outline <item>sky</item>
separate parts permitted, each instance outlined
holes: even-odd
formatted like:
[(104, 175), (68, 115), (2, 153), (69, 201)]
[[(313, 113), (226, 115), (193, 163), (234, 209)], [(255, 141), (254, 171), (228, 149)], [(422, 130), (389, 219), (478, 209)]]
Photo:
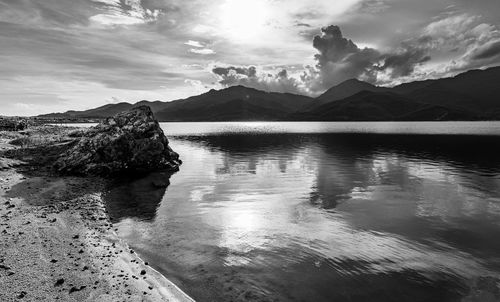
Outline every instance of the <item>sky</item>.
[(356, 78), (378, 85), (389, 86), (410, 81), (451, 76), (467, 70), (500, 65), (500, 1), (495, 0), (280, 0), (5, 0), (0, 0), (0, 115), (32, 115), (70, 110), (83, 110), (110, 103), (155, 100), (169, 101), (235, 85), (242, 85), (267, 91), (286, 92), (316, 96), (347, 79)]

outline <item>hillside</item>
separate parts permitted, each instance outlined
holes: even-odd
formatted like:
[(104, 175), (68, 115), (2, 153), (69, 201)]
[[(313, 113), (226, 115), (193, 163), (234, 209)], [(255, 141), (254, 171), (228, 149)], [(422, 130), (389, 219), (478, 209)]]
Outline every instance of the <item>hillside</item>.
[(363, 91), (341, 100), (325, 103), (305, 112), (299, 112), (291, 116), (291, 119), (296, 120), (331, 121), (410, 121), (432, 120), (434, 121), (453, 120), (473, 120), (477, 118), (469, 112), (443, 106), (439, 106), (416, 101), (404, 96), (390, 92), (379, 92)]
[[(294, 115), (294, 119), (301, 117), (311, 120), (357, 120), (362, 119), (373, 120), (495, 120), (500, 118), (500, 87), (497, 83), (500, 78), (500, 67), (494, 67), (484, 70), (472, 70), (453, 77), (434, 80), (419, 81), (407, 83), (390, 88), (377, 87), (369, 84), (357, 81), (349, 81), (350, 92), (356, 92), (352, 95), (343, 99), (336, 99), (332, 91), (339, 91), (336, 86), (317, 98), (318, 102), (299, 113)], [(397, 116), (389, 115), (387, 110), (393, 106), (404, 110)], [(414, 111), (416, 105), (425, 106)], [(338, 86), (346, 86), (344, 82)], [(329, 115), (324, 111), (328, 108)], [(368, 86), (368, 90), (362, 89)]]
[(174, 101), (166, 104), (164, 108), (156, 113), (157, 118), (162, 121), (230, 121), (253, 120), (279, 120), (303, 107), (313, 103), (314, 99), (304, 96), (289, 94), (275, 93), (271, 93), (241, 86), (235, 86), (220, 90), (212, 90), (202, 95), (191, 97), (187, 99)]
[(350, 79), (339, 84), (329, 89), (320, 96), (316, 98), (316, 105), (320, 104), (324, 104), (330, 102), (340, 100), (354, 95), (362, 91), (379, 92), (384, 92), (389, 90), (388, 88), (380, 87), (355, 79)]
[(266, 92), (242, 86), (235, 86), (219, 90), (211, 90), (203, 94), (169, 102), (154, 101), (156, 102), (143, 101), (133, 104), (126, 103), (110, 104), (84, 111), (71, 111), (38, 116), (44, 119), (66, 119), (70, 120), (87, 119), (98, 119), (113, 115), (139, 105), (146, 105), (151, 107), (159, 121), (244, 121), (311, 120), (324, 121), (341, 120), (345, 121), (368, 120), (495, 120), (500, 119), (500, 87), (497, 83), (500, 78), (500, 66), (484, 70), (472, 70), (450, 78), (420, 81), (402, 84), (391, 88), (385, 87), (378, 87), (362, 81), (351, 79), (333, 87), (315, 99), (305, 96), (283, 93)]
[(64, 113), (55, 113), (40, 115), (37, 117), (44, 118), (103, 118), (115, 115), (119, 113), (130, 109), (135, 106), (129, 103), (122, 102), (117, 104), (109, 104), (96, 108), (83, 111), (68, 111)]

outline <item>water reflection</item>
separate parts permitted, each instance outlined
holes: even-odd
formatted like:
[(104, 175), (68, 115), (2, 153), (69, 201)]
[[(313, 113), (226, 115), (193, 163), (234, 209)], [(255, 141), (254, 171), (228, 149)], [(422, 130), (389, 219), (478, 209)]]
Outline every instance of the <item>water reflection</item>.
[(497, 276), (500, 271), (500, 244), (496, 239), (500, 234), (500, 173), (499, 141), (492, 137), (299, 134), (261, 135), (182, 136), (171, 140), (172, 147), (183, 156), (184, 164), (172, 178), (168, 192), (152, 189), (150, 180), (135, 181), (111, 192), (107, 196), (112, 214), (123, 218), (118, 225), (121, 234), (143, 255), (200, 301), (454, 301), (468, 295), (470, 286), (484, 276)]
[(103, 197), (107, 205), (108, 211), (112, 213), (112, 221), (119, 221), (125, 218), (133, 218), (144, 221), (151, 221), (155, 218), (157, 209), (164, 197), (166, 190), (170, 183), (171, 174), (163, 172), (155, 172), (155, 173), (135, 175), (126, 175), (120, 178), (114, 180), (106, 192)]

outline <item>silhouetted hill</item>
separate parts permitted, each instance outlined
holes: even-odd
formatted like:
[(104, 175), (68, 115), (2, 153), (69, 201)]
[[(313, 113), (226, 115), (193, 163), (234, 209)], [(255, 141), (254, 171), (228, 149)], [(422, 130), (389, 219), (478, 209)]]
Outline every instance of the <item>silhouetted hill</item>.
[(468, 110), (487, 118), (491, 116), (493, 112), (500, 112), (500, 85), (498, 84), (500, 79), (500, 67), (495, 67), (485, 70), (472, 70), (454, 77), (436, 80), (432, 81), (431, 84), (411, 92), (407, 95), (416, 100), (436, 105), (446, 106), (463, 110)]
[(129, 110), (135, 106), (129, 103), (122, 102), (122, 103), (113, 104), (109, 104), (96, 108), (88, 110), (82, 111), (68, 111), (64, 113), (55, 113), (40, 115), (37, 117), (46, 118), (80, 118), (84, 119), (89, 118), (103, 118), (116, 115), (118, 113)]
[[(298, 114), (294, 114), (294, 118), (301, 116), (317, 120), (357, 120), (361, 118), (382, 120), (387, 119), (396, 119), (396, 116), (387, 115), (387, 108), (393, 106), (399, 108), (402, 103), (407, 107), (407, 112), (398, 116), (398, 119), (415, 120), (463, 120), (496, 119), (500, 118), (500, 87), (497, 83), (500, 78), (500, 67), (495, 67), (484, 70), (472, 70), (450, 78), (412, 82), (399, 85), (392, 88), (378, 87), (355, 80), (349, 80), (334, 87), (318, 98), (316, 102)], [(353, 92), (364, 87), (369, 87), (369, 96), (364, 94), (362, 99), (357, 95), (360, 91), (343, 99), (336, 99), (334, 92), (341, 91), (346, 93)], [(330, 115), (324, 113), (324, 104), (330, 104), (329, 108), (340, 111)], [(424, 104), (428, 106), (412, 112), (413, 107), (411, 104)], [(373, 117), (373, 112), (364, 112), (367, 110), (372, 110), (381, 116)], [(341, 103), (336, 105), (334, 103), (343, 101), (349, 101), (349, 105)], [(367, 99), (371, 100), (371, 104), (366, 103)], [(354, 110), (357, 105), (359, 112)], [(386, 102), (381, 101), (386, 96)], [(386, 93), (391, 93), (390, 98)]]
[(417, 101), (402, 95), (390, 92), (382, 92), (362, 91), (352, 96), (339, 100), (330, 102), (317, 106), (306, 112), (299, 112), (291, 116), (291, 119), (296, 120), (335, 121), (394, 121), (449, 120), (460, 119), (465, 120), (476, 119), (473, 115), (466, 111), (433, 105)]
[(242, 86), (234, 86), (220, 90), (210, 90), (209, 92), (182, 100), (170, 102), (160, 111), (156, 112), (157, 118), (162, 121), (230, 121), (253, 120), (279, 120), (307, 105), (312, 104), (314, 99), (304, 96), (289, 94), (266, 92)]
[(374, 85), (355, 79), (351, 79), (343, 82), (331, 88), (321, 95), (316, 98), (316, 105), (320, 104), (324, 104), (330, 102), (340, 100), (351, 96), (363, 91), (380, 92), (384, 92), (388, 90), (387, 88), (374, 86)]

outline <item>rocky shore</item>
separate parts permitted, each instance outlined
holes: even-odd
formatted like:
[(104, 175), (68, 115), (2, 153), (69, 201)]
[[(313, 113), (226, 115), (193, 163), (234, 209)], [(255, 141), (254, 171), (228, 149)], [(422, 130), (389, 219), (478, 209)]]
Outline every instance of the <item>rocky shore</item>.
[(194, 301), (145, 262), (118, 237), (101, 197), (106, 185), (106, 179), (88, 174), (84, 177), (62, 175), (50, 164), (61, 158), (61, 152), (66, 152), (82, 141), (71, 138), (75, 135), (75, 129), (47, 126), (31, 129), (28, 134), (0, 130), (0, 301)]

